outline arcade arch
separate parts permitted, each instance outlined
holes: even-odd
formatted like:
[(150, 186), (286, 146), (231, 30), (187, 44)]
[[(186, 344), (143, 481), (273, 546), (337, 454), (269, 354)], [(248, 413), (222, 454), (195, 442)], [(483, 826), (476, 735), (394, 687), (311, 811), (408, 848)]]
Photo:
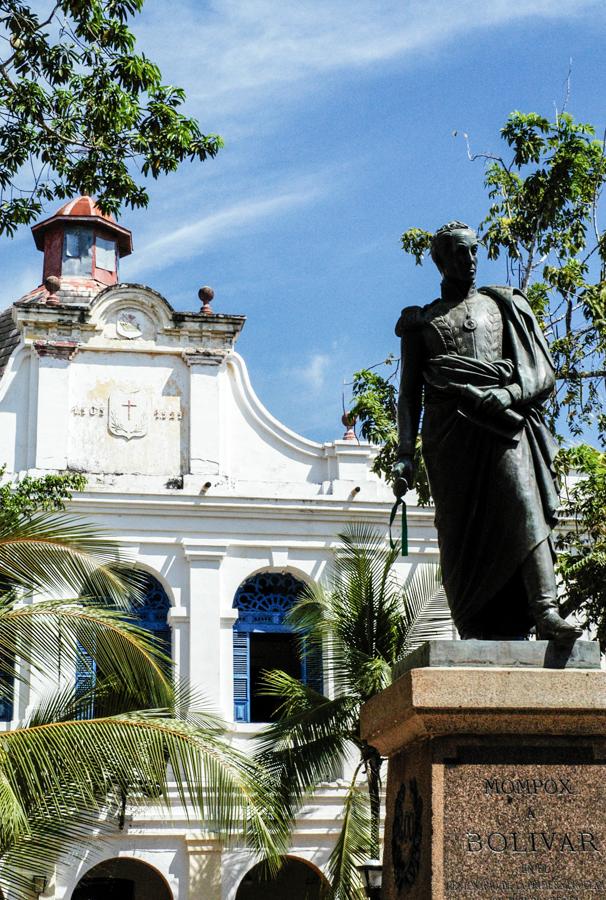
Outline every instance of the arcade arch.
[(116, 857), (100, 863), (91, 868), (78, 883), (71, 896), (71, 900), (173, 900), (173, 895), (164, 877), (151, 864), (129, 857)]
[(259, 863), (246, 873), (239, 886), (236, 895), (236, 900), (292, 900), (326, 900), (329, 895), (329, 885), (326, 879), (318, 869), (306, 860), (296, 857), (289, 857), (285, 859), (280, 871), (272, 878), (268, 876), (267, 870), (263, 863)]

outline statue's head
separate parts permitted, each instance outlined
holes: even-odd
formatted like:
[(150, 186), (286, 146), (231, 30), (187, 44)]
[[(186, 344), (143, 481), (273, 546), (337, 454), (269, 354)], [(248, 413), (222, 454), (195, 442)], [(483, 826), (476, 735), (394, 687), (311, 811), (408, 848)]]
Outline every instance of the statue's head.
[(457, 221), (448, 223), (437, 230), (432, 238), (430, 249), (432, 259), (443, 276), (464, 283), (473, 283), (475, 279), (478, 240), (475, 231), (464, 223)]

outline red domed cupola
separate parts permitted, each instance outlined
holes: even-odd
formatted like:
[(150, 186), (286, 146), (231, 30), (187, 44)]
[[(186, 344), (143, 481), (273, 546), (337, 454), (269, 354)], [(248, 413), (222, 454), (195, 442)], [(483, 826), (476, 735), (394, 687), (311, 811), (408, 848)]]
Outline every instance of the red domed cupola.
[(32, 227), (32, 232), (37, 248), (44, 253), (43, 283), (51, 276), (60, 279), (62, 289), (66, 278), (69, 282), (82, 280), (98, 282), (99, 287), (116, 284), (118, 280), (118, 259), (132, 253), (132, 236), (129, 230), (119, 225), (113, 217), (102, 212), (90, 196), (82, 196), (65, 204), (54, 215)]

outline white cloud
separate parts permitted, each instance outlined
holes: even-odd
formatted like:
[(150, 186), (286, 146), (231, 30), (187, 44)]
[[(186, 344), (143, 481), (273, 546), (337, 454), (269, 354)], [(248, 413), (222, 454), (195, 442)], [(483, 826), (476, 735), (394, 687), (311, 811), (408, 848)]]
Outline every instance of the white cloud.
[(322, 353), (313, 353), (307, 363), (300, 368), (291, 373), (296, 377), (315, 393), (319, 393), (325, 387), (327, 375), (331, 366), (332, 359), (328, 354)]
[(260, 0), (217, 0), (210, 4), (184, 0), (149, 0), (137, 31), (146, 50), (161, 63), (166, 76), (187, 88), (190, 105), (203, 122), (222, 128), (226, 118), (249, 110), (266, 117), (272, 98), (291, 98), (296, 91), (316, 85), (324, 73), (363, 68), (433, 50), (444, 43), (481, 28), (489, 28), (536, 18), (552, 19), (567, 18), (590, 11), (603, 11), (601, 0), (487, 0), (373, 0)]
[[(188, 97), (187, 112), (196, 116), (204, 129), (226, 134), (229, 144), (217, 163), (205, 163), (202, 181), (197, 167), (183, 167), (177, 175), (153, 185), (154, 214), (163, 217), (162, 238), (143, 215), (136, 218), (137, 252), (123, 264), (123, 275), (129, 279), (171, 263), (195, 257), (201, 249), (244, 228), (265, 222), (334, 192), (338, 180), (346, 175), (346, 161), (335, 161), (332, 172), (309, 172), (303, 160), (299, 169), (280, 174), (282, 182), (273, 184), (262, 159), (251, 155), (243, 135), (252, 133), (265, 139), (281, 114), (301, 96), (330, 84), (327, 74), (377, 67), (395, 60), (416, 61), (420, 55), (475, 29), (538, 17), (553, 18), (600, 8), (601, 0), (470, 0), (458, 3), (448, 0), (296, 0), (170, 0), (148, 0), (134, 27), (141, 48), (160, 64), (166, 80), (184, 86)], [(255, 180), (260, 174), (264, 183), (261, 191)]]
[(141, 271), (147, 272), (162, 268), (179, 260), (195, 257), (201, 249), (224, 236), (227, 231), (231, 235), (256, 222), (282, 215), (290, 209), (304, 205), (317, 198), (323, 192), (319, 183), (294, 190), (283, 189), (271, 195), (246, 199), (227, 206), (217, 212), (197, 218), (175, 229), (166, 228), (162, 237), (150, 242), (142, 241), (143, 249), (123, 264), (123, 274), (130, 278)]

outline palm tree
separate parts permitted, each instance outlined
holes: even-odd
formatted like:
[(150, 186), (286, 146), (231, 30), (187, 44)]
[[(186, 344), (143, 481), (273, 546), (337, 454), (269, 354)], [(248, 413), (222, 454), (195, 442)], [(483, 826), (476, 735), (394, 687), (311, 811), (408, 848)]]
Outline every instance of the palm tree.
[(366, 701), (391, 683), (391, 669), (395, 662), (425, 639), (453, 633), (449, 614), (444, 602), (438, 565), (419, 565), (403, 586), (396, 579), (394, 568), (399, 555), (399, 546), (387, 547), (384, 535), (367, 526), (359, 524), (340, 535), (327, 586), (317, 585), (306, 588), (291, 614), (290, 621), (302, 637), (302, 653), (323, 651), (325, 682), (332, 686), (331, 696), (320, 693), (278, 669), (265, 674), (264, 691), (283, 700), (276, 720), (262, 734), (259, 758), (276, 783), (276, 790), (293, 820), (305, 797), (337, 770), (353, 760), (353, 770), (344, 799), (341, 832), (329, 861), (329, 877), (335, 899), (346, 900), (365, 896), (355, 867), (369, 857), (378, 858), (380, 849), (381, 781), (382, 759), (378, 751), (360, 738), (360, 710)]
[[(48, 871), (64, 851), (78, 852), (93, 833), (113, 833), (124, 820), (125, 804), (169, 804), (169, 789), (172, 785), (191, 815), (225, 836), (242, 833), (258, 854), (278, 860), (285, 831), (274, 798), (257, 765), (229, 746), (222, 721), (199, 708), (199, 702), (184, 689), (175, 689), (167, 672), (167, 661), (145, 632), (133, 624), (130, 598), (137, 593), (137, 578), (114, 542), (80, 521), (63, 514), (5, 515), (0, 509), (0, 690), (6, 691), (13, 678), (44, 681), (53, 687), (20, 727), (0, 733), (0, 868), (3, 881), (9, 882), (13, 896), (31, 897), (31, 866)], [(79, 695), (65, 673), (72, 673), (82, 652), (93, 657), (103, 675), (94, 687), (94, 697)], [(31, 602), (41, 591), (48, 599)], [(106, 597), (113, 607), (97, 602)], [(63, 599), (67, 592), (78, 599)]]

